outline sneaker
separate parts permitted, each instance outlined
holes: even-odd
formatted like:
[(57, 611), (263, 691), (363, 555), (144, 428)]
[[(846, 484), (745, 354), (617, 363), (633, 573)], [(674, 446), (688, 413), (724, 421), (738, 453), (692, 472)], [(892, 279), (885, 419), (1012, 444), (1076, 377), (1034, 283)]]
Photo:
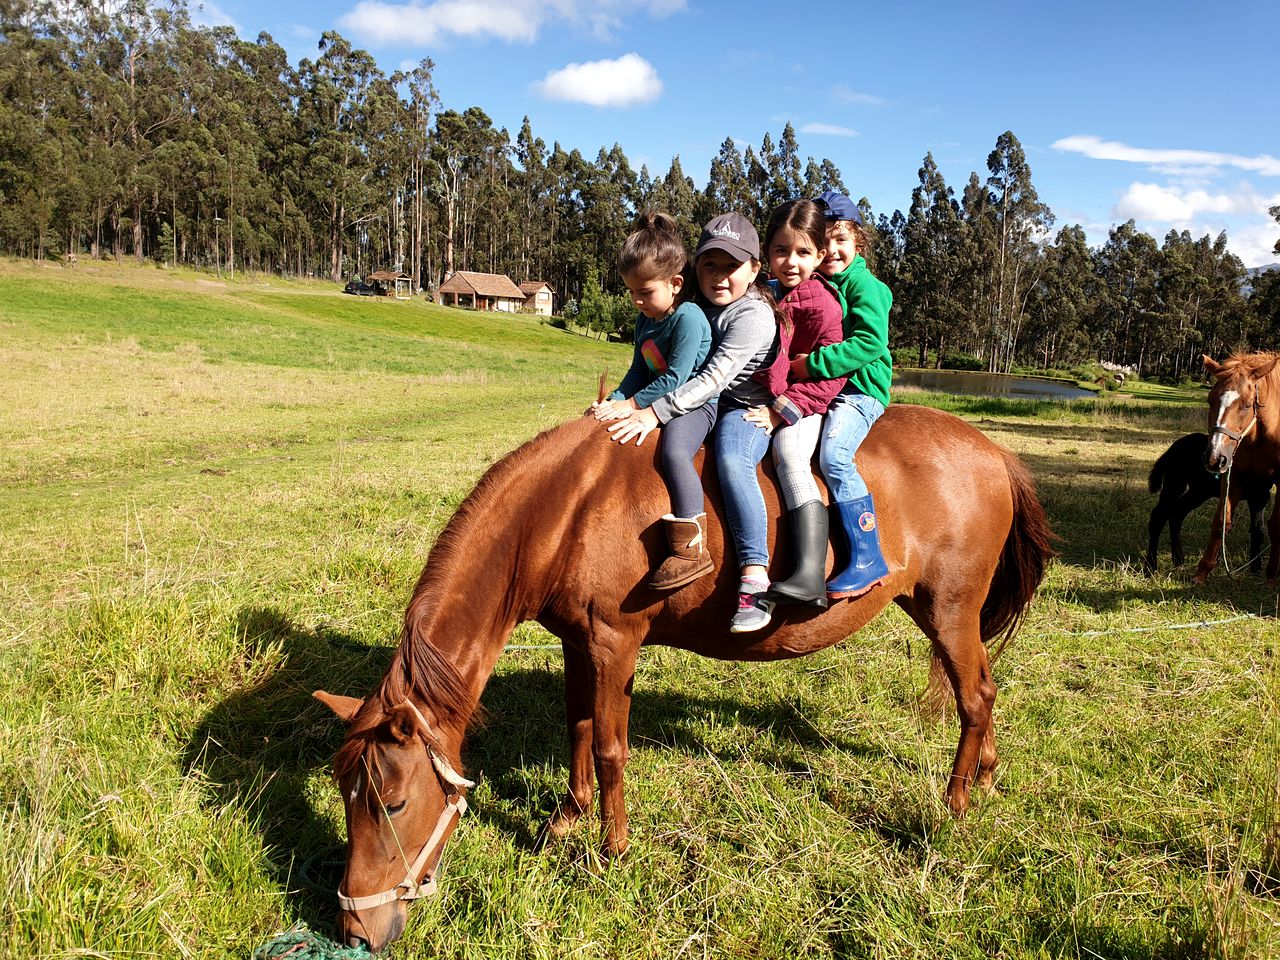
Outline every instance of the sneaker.
[(750, 592), (740, 592), (738, 596), (738, 608), (733, 617), (730, 628), (732, 633), (741, 633), (757, 631), (767, 626), (771, 621), (771, 612), (774, 606), (774, 602), (764, 599), (762, 593)]

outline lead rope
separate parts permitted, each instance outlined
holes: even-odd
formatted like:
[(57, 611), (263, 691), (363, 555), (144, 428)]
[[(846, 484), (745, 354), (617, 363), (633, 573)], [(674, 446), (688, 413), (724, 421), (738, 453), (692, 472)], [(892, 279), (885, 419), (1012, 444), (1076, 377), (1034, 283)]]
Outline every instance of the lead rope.
[(1227, 520), (1227, 515), (1230, 503), (1229, 496), (1231, 473), (1234, 460), (1234, 454), (1226, 471), (1224, 487), (1221, 494), (1220, 512), (1222, 519), (1222, 527), (1220, 541), (1220, 552), (1222, 565), (1227, 576), (1234, 576), (1235, 571), (1230, 568), (1226, 539), (1226, 535), (1228, 527)]
[[(1254, 409), (1253, 415), (1250, 421), (1238, 435), (1233, 436), (1229, 430), (1221, 429), (1235, 440), (1236, 446), (1228, 465), (1226, 473), (1226, 483), (1221, 495), (1221, 506), (1222, 526), (1220, 544), (1220, 554), (1223, 567), (1228, 576), (1234, 576), (1235, 572), (1231, 568), (1229, 562), (1226, 543), (1227, 521), (1227, 514), (1229, 507), (1229, 499), (1230, 479), (1235, 457), (1243, 440), (1255, 426), (1258, 418), (1257, 411), (1262, 405), (1260, 401), (1260, 395), (1255, 394)], [(1246, 567), (1254, 559), (1250, 557), (1246, 562)]]

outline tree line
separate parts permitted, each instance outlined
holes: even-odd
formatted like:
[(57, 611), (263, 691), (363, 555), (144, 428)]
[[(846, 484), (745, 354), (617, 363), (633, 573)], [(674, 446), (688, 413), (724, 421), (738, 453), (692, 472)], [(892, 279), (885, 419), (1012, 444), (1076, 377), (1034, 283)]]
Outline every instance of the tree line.
[[(231, 28), (193, 26), (184, 1), (7, 0), (0, 16), (0, 252), (20, 257), (129, 257), (215, 270), (265, 272), (339, 280), (396, 265), (429, 291), (456, 269), (548, 281), (571, 309), (586, 306), (602, 332), (629, 323), (614, 259), (634, 214), (646, 208), (663, 208), (686, 226), (691, 245), (702, 222), (719, 212), (738, 211), (762, 227), (774, 205), (832, 189), (851, 195), (835, 163), (802, 156), (791, 124), (756, 147), (725, 138), (700, 190), (675, 156), (666, 171), (635, 170), (617, 143), (591, 157), (537, 137), (527, 116), (514, 137), (479, 108), (447, 109), (434, 88), (432, 60), (386, 75), (370, 55), (333, 31), (322, 35), (316, 56), (291, 65), (284, 49), (265, 33), (244, 41)], [(907, 212), (876, 213), (864, 197), (859, 206), (876, 239), (871, 265), (896, 293), (891, 329), (899, 359), (924, 365), (962, 362), (998, 371), (1021, 367), (1068, 368), (1094, 359), (1132, 365), (1142, 373), (1176, 378), (1194, 373), (1200, 353), (1275, 346), (1280, 332), (1280, 271), (1254, 278), (1251, 292), (1224, 235), (1198, 237), (1172, 230), (1160, 243), (1130, 222), (1114, 227), (1103, 245), (1091, 248), (1078, 224), (1053, 231), (1055, 217), (1037, 195), (1024, 151), (1012, 131), (998, 136), (984, 173), (973, 172), (958, 195), (926, 154)]]

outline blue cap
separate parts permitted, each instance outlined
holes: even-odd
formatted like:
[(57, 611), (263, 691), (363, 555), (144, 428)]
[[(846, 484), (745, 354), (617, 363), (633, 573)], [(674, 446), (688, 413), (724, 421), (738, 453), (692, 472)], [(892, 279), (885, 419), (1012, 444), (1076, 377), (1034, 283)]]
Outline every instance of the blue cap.
[(848, 197), (833, 191), (825, 191), (812, 201), (822, 209), (826, 220), (845, 221), (851, 221), (862, 226), (863, 222), (859, 209)]

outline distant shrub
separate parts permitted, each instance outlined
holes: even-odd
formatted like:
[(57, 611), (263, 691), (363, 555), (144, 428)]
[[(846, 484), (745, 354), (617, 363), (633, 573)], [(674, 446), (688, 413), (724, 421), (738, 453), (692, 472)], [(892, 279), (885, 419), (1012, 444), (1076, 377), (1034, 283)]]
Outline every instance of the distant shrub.
[(542, 322), (556, 329), (564, 330), (568, 330), (568, 322), (564, 316), (554, 315), (544, 319)]
[(968, 371), (984, 371), (988, 365), (983, 360), (968, 354), (960, 353), (951, 353), (943, 356), (940, 365), (941, 369)]

